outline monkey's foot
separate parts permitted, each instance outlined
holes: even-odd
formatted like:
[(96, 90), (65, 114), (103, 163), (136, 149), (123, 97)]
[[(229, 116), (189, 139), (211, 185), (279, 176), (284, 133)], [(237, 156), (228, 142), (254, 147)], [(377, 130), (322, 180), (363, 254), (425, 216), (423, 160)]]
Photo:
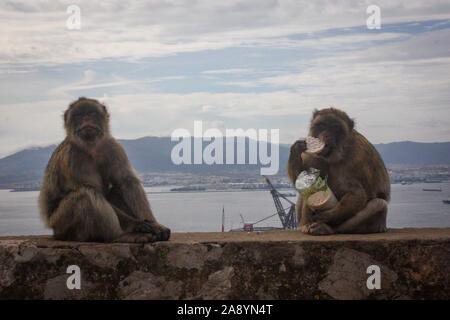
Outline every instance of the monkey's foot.
[(150, 225), (150, 229), (149, 233), (155, 236), (157, 240), (154, 241), (167, 241), (170, 237), (171, 230), (168, 228), (156, 222), (151, 222), (147, 220), (143, 220), (146, 222)]
[(315, 222), (310, 224), (304, 225), (300, 227), (301, 232), (306, 233), (312, 235), (327, 235), (336, 233), (334, 231), (331, 227), (324, 223), (319, 222)]
[(143, 220), (135, 223), (132, 230), (132, 233), (139, 233), (150, 234), (156, 239), (152, 241), (166, 241), (169, 239), (171, 230), (166, 227), (156, 222), (152, 222), (148, 220)]

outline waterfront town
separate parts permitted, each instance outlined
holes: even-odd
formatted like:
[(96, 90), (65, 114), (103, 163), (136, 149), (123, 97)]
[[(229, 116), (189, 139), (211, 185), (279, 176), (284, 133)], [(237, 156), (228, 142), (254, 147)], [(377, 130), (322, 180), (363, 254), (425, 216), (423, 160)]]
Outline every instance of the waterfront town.
[[(201, 174), (182, 172), (161, 172), (139, 173), (145, 187), (155, 187), (172, 186), (193, 188), (194, 191), (211, 190), (226, 190), (241, 189), (250, 190), (267, 189), (268, 187), (263, 178), (257, 171), (249, 170), (242, 170), (234, 172), (234, 171), (213, 174)], [(387, 168), (392, 184), (399, 184), (426, 183), (441, 182), (450, 180), (450, 165), (431, 165), (427, 166), (413, 165), (388, 165)], [(2, 185), (2, 189), (13, 189), (16, 191), (40, 190), (40, 181), (29, 181), (20, 184)], [(276, 188), (283, 189), (288, 189), (293, 187), (286, 174), (282, 170), (276, 175), (270, 176), (270, 179)], [(190, 191), (185, 189), (177, 190), (172, 191)]]

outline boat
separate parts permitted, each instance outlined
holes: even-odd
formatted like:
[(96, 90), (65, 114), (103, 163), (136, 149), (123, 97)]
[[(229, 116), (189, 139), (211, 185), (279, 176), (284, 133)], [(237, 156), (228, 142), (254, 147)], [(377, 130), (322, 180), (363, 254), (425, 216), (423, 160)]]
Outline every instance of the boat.
[(282, 193), (283, 196), (288, 197), (295, 197), (298, 195), (295, 193)]
[(440, 179), (427, 179), (423, 182), (426, 183), (442, 183), (442, 180)]
[(206, 189), (206, 188), (198, 186), (187, 186), (189, 187), (184, 187), (174, 188), (170, 189), (170, 191), (174, 192), (178, 192), (195, 191), (205, 191)]
[(33, 186), (29, 187), (16, 187), (9, 191), (12, 192), (21, 192), (36, 191), (40, 191), (41, 187), (39, 186)]
[(425, 191), (429, 191), (442, 192), (442, 191), (441, 187), (437, 188), (424, 188), (421, 190)]
[(449, 195), (448, 199), (445, 199), (441, 201), (445, 204), (450, 204), (450, 197)]
[(231, 232), (258, 232), (267, 231), (280, 230), (284, 230), (283, 228), (279, 227), (256, 227), (252, 225), (254, 224), (247, 224), (242, 228), (228, 230)]

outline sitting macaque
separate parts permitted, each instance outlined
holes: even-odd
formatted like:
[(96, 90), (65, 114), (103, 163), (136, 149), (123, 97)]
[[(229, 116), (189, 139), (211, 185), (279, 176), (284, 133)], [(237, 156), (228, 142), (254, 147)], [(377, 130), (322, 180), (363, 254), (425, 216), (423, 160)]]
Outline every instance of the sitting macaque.
[(345, 112), (332, 108), (314, 111), (310, 126), (309, 135), (320, 139), (325, 145), (319, 153), (308, 153), (304, 151), (308, 148), (305, 140), (298, 140), (291, 147), (287, 170), (289, 177), (294, 184), (299, 173), (310, 168), (318, 169), (322, 178), (327, 177), (327, 184), (339, 202), (331, 209), (319, 211), (314, 211), (309, 208), (303, 198), (299, 195), (296, 209), (300, 230), (305, 233), (313, 235), (324, 235), (338, 233), (371, 233), (386, 232), (387, 205), (390, 198), (390, 180), (382, 158), (370, 142), (354, 129), (354, 122)]
[(123, 148), (109, 133), (109, 115), (105, 106), (93, 99), (80, 98), (71, 104), (64, 114), (64, 125), (68, 137), (55, 149), (47, 166), (39, 198), (41, 216), (47, 225), (53, 229), (55, 239), (77, 241), (122, 242), (135, 242), (142, 243), (169, 240), (171, 230), (158, 223), (154, 217), (142, 185), (131, 165)]

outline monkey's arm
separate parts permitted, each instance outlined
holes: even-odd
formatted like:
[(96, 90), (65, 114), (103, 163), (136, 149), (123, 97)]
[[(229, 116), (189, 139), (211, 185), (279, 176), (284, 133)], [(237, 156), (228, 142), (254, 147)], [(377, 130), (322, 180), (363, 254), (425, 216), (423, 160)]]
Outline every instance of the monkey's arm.
[(288, 175), (291, 181), (294, 185), (297, 178), (301, 171), (305, 170), (305, 167), (302, 160), (301, 156), (302, 152), (306, 150), (306, 142), (303, 140), (298, 140), (292, 145), (290, 149), (290, 153), (288, 161), (287, 170)]
[(144, 190), (140, 180), (130, 164), (126, 154), (122, 147), (116, 142), (111, 142), (108, 152), (111, 156), (112, 160), (108, 163), (109, 171), (114, 190), (115, 196), (120, 196), (120, 202), (124, 203), (127, 209), (126, 213), (137, 219), (145, 219), (156, 223), (156, 219), (154, 217)]
[(335, 226), (340, 224), (357, 214), (361, 210), (365, 207), (367, 200), (367, 196), (364, 190), (361, 185), (357, 182), (346, 182), (349, 190), (340, 200), (334, 208), (320, 212), (316, 212), (312, 217), (312, 220), (318, 222), (323, 222)]
[(313, 213), (310, 209), (306, 204), (306, 202), (301, 195), (298, 195), (297, 204), (296, 203), (297, 216), (300, 227), (301, 226), (309, 224), (312, 222), (311, 218)]
[[(157, 222), (154, 216), (145, 192), (140, 180), (129, 162), (125, 151), (119, 143), (111, 139), (106, 147), (109, 158), (105, 165), (107, 168), (114, 192), (117, 196), (117, 202), (124, 206), (116, 206), (120, 211), (115, 210), (121, 224), (127, 229), (131, 229), (135, 232), (141, 233), (142, 232), (150, 233), (155, 236), (153, 241), (165, 241), (169, 239), (170, 235), (170, 230)], [(110, 200), (110, 204), (116, 202)], [(131, 216), (131, 220), (126, 216)]]
[(63, 197), (63, 193), (59, 186), (58, 179), (58, 175), (59, 177), (57, 162), (54, 155), (53, 155), (47, 166), (45, 174), (41, 188), (39, 196), (39, 204), (41, 216), (48, 227), (49, 225), (49, 220), (53, 213), (57, 208), (60, 202)]
[(143, 221), (132, 217), (110, 202), (110, 206), (111, 205), (119, 220), (120, 225), (123, 230), (128, 233), (151, 233), (153, 229), (151, 221), (145, 220)]
[(147, 197), (139, 179), (130, 167), (121, 168), (121, 172), (118, 172), (114, 182), (115, 187), (118, 188), (122, 198), (122, 200), (130, 210), (132, 215), (137, 218), (144, 219), (148, 220), (152, 222), (156, 222), (149, 204)]
[[(123, 202), (129, 210), (129, 212), (117, 211), (115, 210), (120, 222), (120, 224), (135, 233), (148, 233), (154, 235), (153, 241), (165, 241), (169, 239), (170, 235), (170, 230), (156, 221), (144, 190), (139, 179), (126, 158), (126, 162), (123, 162), (121, 167), (117, 169), (113, 179), (113, 188), (117, 188)], [(128, 214), (132, 214), (132, 219), (128, 218)]]

